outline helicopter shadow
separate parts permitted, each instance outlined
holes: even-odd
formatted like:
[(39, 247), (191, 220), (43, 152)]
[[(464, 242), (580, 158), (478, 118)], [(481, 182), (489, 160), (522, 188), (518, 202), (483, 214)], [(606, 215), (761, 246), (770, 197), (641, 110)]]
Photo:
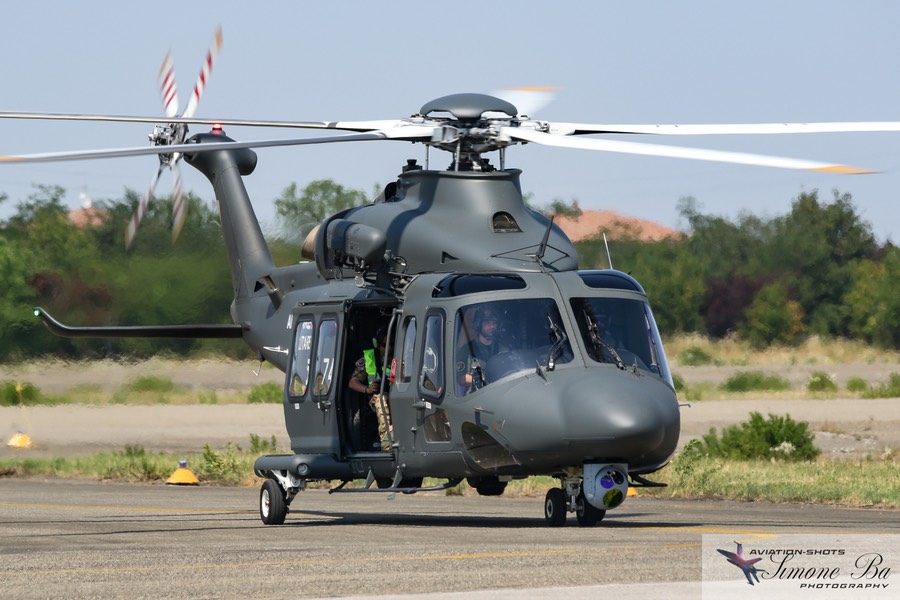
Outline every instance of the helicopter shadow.
[[(378, 514), (363, 512), (343, 512), (303, 509), (289, 512), (288, 518), (283, 526), (300, 527), (332, 527), (370, 525), (385, 525), (415, 527), (434, 527), (488, 529), (542, 529), (547, 528), (546, 520), (542, 517), (519, 517), (488, 515), (428, 515), (404, 513), (392, 513)], [(649, 515), (641, 513), (622, 513), (614, 519), (602, 521), (592, 528), (633, 529), (651, 528), (676, 529), (687, 527), (700, 527), (701, 523), (650, 521), (632, 521)], [(299, 520), (304, 516), (312, 517), (316, 520)], [(579, 528), (573, 518), (570, 524)]]

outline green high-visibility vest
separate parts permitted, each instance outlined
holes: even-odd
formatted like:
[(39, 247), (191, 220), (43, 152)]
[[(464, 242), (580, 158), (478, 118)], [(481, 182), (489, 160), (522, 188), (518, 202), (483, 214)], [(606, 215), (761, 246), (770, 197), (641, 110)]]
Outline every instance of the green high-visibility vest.
[(375, 351), (375, 349), (367, 349), (363, 351), (365, 362), (365, 367), (369, 383), (370, 384), (375, 380), (378, 372)]

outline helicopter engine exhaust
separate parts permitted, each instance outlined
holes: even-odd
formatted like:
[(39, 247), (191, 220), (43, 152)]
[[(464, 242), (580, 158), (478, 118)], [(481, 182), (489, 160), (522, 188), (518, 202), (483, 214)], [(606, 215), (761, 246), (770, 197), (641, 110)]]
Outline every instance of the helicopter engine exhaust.
[(584, 495), (590, 504), (599, 509), (606, 510), (615, 508), (622, 504), (626, 498), (628, 489), (627, 465), (619, 464), (589, 464), (584, 464), (583, 485)]

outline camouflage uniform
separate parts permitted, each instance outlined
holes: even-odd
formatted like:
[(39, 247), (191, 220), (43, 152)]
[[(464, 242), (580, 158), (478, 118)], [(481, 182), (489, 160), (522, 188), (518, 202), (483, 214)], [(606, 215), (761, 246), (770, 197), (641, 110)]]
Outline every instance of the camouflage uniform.
[[(389, 429), (392, 430), (390, 423), (390, 411), (387, 394), (375, 394), (372, 395), (369, 401), (369, 405), (376, 415), (378, 423), (378, 430), (381, 449), (386, 451), (390, 449), (390, 439), (387, 434)], [(362, 357), (356, 362), (351, 377), (358, 380), (365, 386), (370, 385), (370, 377), (366, 367), (366, 358)], [(375, 380), (380, 379), (375, 374)]]

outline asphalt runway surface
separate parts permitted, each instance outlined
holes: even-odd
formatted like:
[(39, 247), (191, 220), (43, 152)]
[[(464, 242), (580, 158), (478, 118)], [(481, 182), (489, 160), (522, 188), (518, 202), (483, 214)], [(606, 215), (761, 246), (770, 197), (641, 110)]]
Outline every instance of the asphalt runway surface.
[(384, 494), (329, 494), (324, 490), (307, 490), (297, 496), (284, 526), (264, 526), (259, 519), (257, 489), (204, 486), (140, 485), (72, 480), (0, 479), (0, 597), (17, 598), (308, 598), (331, 597), (532, 598), (597, 598), (612, 594), (636, 598), (700, 598), (701, 537), (704, 533), (729, 534), (745, 539), (774, 534), (900, 534), (900, 511), (785, 504), (668, 500), (633, 496), (596, 527), (582, 529), (571, 515), (565, 528), (546, 527), (540, 498), (465, 497), (431, 493), (391, 496)]

